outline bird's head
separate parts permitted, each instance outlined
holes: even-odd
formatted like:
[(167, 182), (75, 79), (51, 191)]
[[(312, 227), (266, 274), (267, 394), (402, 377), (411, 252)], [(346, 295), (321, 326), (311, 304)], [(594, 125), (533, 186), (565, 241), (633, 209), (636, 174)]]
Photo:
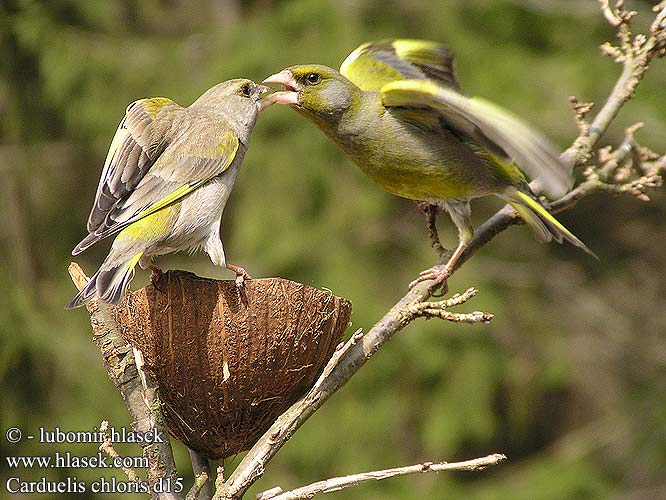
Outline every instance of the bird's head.
[(298, 111), (317, 121), (323, 120), (329, 123), (337, 121), (342, 114), (352, 106), (355, 94), (361, 91), (355, 85), (335, 70), (321, 65), (298, 65), (287, 68), (265, 79), (262, 83), (282, 84), (284, 91), (279, 91), (266, 98), (275, 103), (294, 106)]
[(262, 97), (269, 91), (268, 87), (257, 84), (247, 79), (231, 79), (215, 85), (198, 98), (189, 108), (193, 110), (201, 109), (208, 113), (217, 114), (231, 126), (238, 135), (242, 143), (247, 144), (252, 130), (260, 112), (274, 103)]
[(254, 115), (273, 104), (273, 102), (262, 98), (270, 89), (266, 86), (257, 84), (250, 80), (246, 79), (233, 79), (225, 81), (214, 86), (208, 90), (195, 101), (192, 106), (204, 106), (209, 109), (219, 111), (223, 113), (228, 112), (235, 114), (247, 114)]

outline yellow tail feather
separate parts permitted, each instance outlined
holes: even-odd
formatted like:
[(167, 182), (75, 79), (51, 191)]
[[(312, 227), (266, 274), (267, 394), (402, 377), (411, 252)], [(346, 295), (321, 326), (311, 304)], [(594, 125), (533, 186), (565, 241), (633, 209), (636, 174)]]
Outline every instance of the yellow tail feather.
[(538, 238), (543, 241), (550, 241), (552, 238), (559, 242), (566, 240), (598, 259), (597, 255), (593, 252), (579, 239), (564, 226), (536, 200), (532, 198), (529, 194), (516, 190), (511, 196), (509, 200), (510, 204), (533, 230)]

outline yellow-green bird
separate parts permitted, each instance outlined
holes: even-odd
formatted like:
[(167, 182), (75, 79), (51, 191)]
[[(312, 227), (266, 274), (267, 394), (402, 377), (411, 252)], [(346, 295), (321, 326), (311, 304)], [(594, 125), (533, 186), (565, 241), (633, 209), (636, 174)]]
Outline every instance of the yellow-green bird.
[(89, 234), (71, 252), (76, 255), (100, 240), (117, 234), (107, 257), (87, 285), (66, 307), (73, 308), (84, 305), (97, 295), (102, 302), (118, 304), (133, 277), (136, 264), (158, 271), (152, 264), (152, 257), (182, 251), (204, 250), (215, 265), (229, 268), (237, 274), (237, 284), (250, 277), (245, 270), (226, 262), (220, 235), (221, 217), (248, 145), (258, 114), (272, 102), (260, 99), (268, 89), (247, 79), (235, 79), (218, 84), (207, 91), (188, 107), (182, 107), (170, 99), (161, 97), (141, 99), (129, 105), (114, 137), (104, 165), (87, 226)]
[(346, 153), (377, 185), (398, 196), (442, 205), (449, 213), (459, 232), (459, 244), (448, 263), (422, 272), (411, 285), (432, 279), (431, 288), (445, 281), (473, 235), (470, 213), (470, 199), (493, 194), (509, 202), (542, 241), (566, 240), (592, 254), (590, 250), (543, 207), (528, 184), (525, 173), (533, 180), (540, 191), (552, 197), (561, 197), (573, 184), (571, 169), (560, 161), (554, 147), (537, 131), (509, 112), (481, 98), (463, 96), (455, 76), (452, 53), (443, 45), (430, 41), (400, 39), (365, 43), (350, 54), (341, 65), (340, 72), (325, 66), (312, 64), (292, 66), (265, 79), (263, 83), (283, 84), (284, 90), (273, 94), (270, 101), (291, 106), (314, 123)]

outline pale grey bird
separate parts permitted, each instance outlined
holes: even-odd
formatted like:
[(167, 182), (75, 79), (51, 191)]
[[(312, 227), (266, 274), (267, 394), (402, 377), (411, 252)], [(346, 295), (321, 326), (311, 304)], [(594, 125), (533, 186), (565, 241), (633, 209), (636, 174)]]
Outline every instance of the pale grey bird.
[(152, 257), (182, 251), (192, 252), (203, 248), (214, 264), (235, 271), (239, 285), (249, 276), (243, 268), (227, 263), (220, 237), (221, 217), (248, 145), (258, 114), (273, 102), (260, 97), (269, 89), (246, 79), (235, 79), (218, 84), (207, 91), (188, 107), (182, 107), (168, 98), (150, 98), (138, 100), (129, 105), (115, 135), (106, 159), (87, 226), (89, 234), (71, 251), (74, 256), (98, 241), (112, 235), (117, 235), (107, 257), (87, 285), (66, 307), (73, 308), (85, 305), (96, 295), (104, 302), (117, 304), (130, 283), (137, 263), (143, 268), (150, 267), (155, 273), (160, 271), (152, 265)]

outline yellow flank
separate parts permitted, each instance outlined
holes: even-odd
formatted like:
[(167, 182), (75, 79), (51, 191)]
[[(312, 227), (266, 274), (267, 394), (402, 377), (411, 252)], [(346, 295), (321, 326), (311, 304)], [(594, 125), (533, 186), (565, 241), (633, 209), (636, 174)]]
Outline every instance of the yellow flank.
[(444, 169), (438, 166), (423, 167), (406, 164), (401, 164), (397, 168), (369, 170), (371, 169), (364, 169), (366, 173), (374, 182), (395, 195), (415, 200), (431, 200), (445, 198), (463, 198), (469, 195), (470, 189), (457, 181), (454, 176), (450, 175), (451, 169)]
[(180, 211), (181, 202), (176, 202), (168, 207), (150, 214), (133, 223), (121, 231), (117, 236), (117, 240), (141, 241), (146, 242), (159, 241), (169, 234), (173, 224)]
[(141, 99), (143, 107), (149, 115), (154, 119), (160, 109), (173, 101), (170, 99), (162, 97), (156, 97), (152, 98)]
[(133, 269), (139, 261), (141, 257), (142, 257), (144, 252), (137, 252), (139, 253), (135, 254), (127, 265), (128, 269)]

